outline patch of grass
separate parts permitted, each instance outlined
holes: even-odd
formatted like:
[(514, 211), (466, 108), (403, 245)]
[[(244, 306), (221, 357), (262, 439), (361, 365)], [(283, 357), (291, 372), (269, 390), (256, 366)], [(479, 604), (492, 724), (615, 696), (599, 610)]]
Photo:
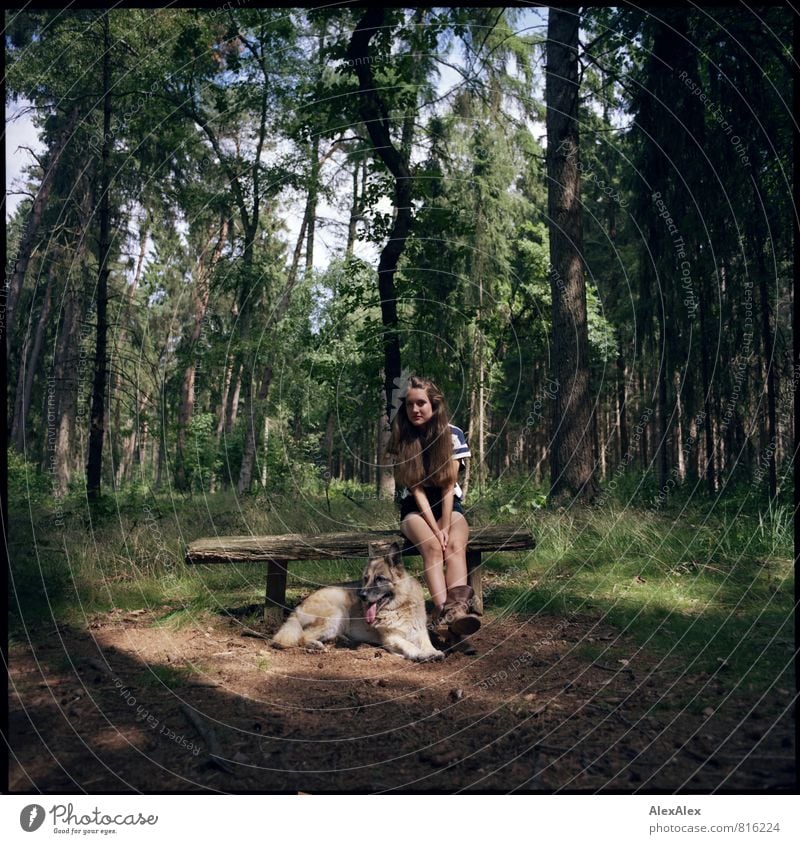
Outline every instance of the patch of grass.
[[(550, 511), (541, 507), (541, 495), (521, 481), (514, 488), (494, 484), (472, 512), (472, 525), (497, 521), (502, 504), (513, 504), (501, 521), (526, 522), (537, 536), (537, 548), (531, 552), (485, 555), (487, 611), (559, 616), (577, 613), (602, 619), (657, 655), (676, 657), (692, 672), (705, 672), (755, 687), (777, 677), (791, 658), (793, 595), (791, 504), (758, 504), (751, 492), (741, 492), (719, 502), (671, 496), (657, 511), (624, 503), (643, 499), (640, 486), (632, 486), (624, 498), (611, 496), (603, 508)], [(265, 596), (265, 564), (188, 566), (183, 563), (184, 544), (198, 537), (237, 534), (270, 534), (398, 527), (394, 502), (331, 495), (330, 510), (324, 496), (295, 501), (266, 497), (240, 499), (226, 492), (187, 500), (139, 494), (117, 496), (100, 516), (82, 512), (77, 498), (68, 505), (64, 527), (56, 527), (44, 504), (11, 514), (12, 556), (11, 635), (24, 639), (22, 628), (55, 618), (82, 626), (91, 613), (168, 606), (153, 623), (166, 628), (215, 623), (222, 616), (257, 619)], [(321, 585), (358, 579), (364, 559), (294, 563), (289, 568), (288, 598), (294, 603)], [(421, 558), (408, 558), (409, 571), (421, 578)]]
[(156, 688), (164, 686), (170, 689), (178, 688), (184, 685), (195, 675), (200, 673), (197, 666), (184, 666), (176, 667), (168, 665), (150, 664), (147, 671), (142, 673), (139, 678), (140, 686), (147, 688)]
[(790, 634), (793, 611), (793, 579), (789, 522), (785, 510), (732, 514), (695, 513), (672, 520), (668, 515), (609, 508), (597, 511), (582, 511), (567, 515), (541, 512), (536, 518), (537, 550), (528, 557), (527, 572), (488, 592), (488, 605), (497, 609), (537, 615), (581, 613), (601, 618), (656, 654), (678, 658), (689, 672), (711, 672), (755, 689), (775, 679), (791, 658)]

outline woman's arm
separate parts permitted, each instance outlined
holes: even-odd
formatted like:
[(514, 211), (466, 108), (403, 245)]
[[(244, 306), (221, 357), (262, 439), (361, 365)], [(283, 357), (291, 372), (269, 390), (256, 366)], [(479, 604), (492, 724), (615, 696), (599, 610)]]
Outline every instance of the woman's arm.
[(418, 508), (421, 514), (439, 541), (444, 549), (446, 545), (446, 538), (442, 537), (442, 532), (434, 517), (429, 501), (422, 485), (418, 485), (410, 488)]
[[(453, 509), (454, 491), (455, 483), (444, 490), (442, 500), (442, 516), (440, 522), (441, 528), (446, 535), (446, 539), (449, 539), (449, 532), (451, 525), (451, 520)], [(456, 467), (456, 475), (461, 464), (461, 460), (454, 460)]]
[[(443, 490), (442, 503), (442, 516), (441, 523), (444, 530), (449, 531), (453, 509), (454, 491), (455, 485), (453, 484)], [(457, 463), (460, 461), (453, 461)]]

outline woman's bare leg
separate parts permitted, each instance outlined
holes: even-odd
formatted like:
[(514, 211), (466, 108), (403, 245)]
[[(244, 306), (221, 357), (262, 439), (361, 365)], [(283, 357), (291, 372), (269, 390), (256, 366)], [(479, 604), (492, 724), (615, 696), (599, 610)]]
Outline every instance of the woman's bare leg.
[(451, 516), (450, 531), (445, 552), (445, 575), (447, 588), (468, 584), (467, 575), (466, 550), (469, 534), (469, 527), (465, 518), (461, 513), (453, 512)]
[(440, 542), (422, 516), (417, 513), (411, 513), (404, 518), (401, 524), (401, 531), (405, 537), (417, 547), (423, 558), (425, 578), (435, 607), (442, 607), (446, 600), (447, 587), (443, 570), (443, 556)]

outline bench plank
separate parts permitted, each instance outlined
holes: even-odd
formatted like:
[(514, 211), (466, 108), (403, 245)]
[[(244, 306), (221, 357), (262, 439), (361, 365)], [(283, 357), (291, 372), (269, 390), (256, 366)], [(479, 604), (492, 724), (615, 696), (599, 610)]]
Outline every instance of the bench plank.
[[(291, 562), (307, 560), (336, 559), (367, 556), (369, 543), (390, 543), (394, 541), (405, 543), (405, 539), (398, 531), (379, 531), (313, 534), (293, 534), (270, 536), (231, 536), (197, 540), (189, 544), (185, 559), (187, 564), (193, 565), (242, 562)], [(535, 539), (527, 526), (492, 525), (484, 527), (471, 528), (468, 550), (478, 552), (494, 551), (499, 552), (530, 549), (535, 548)], [(405, 555), (419, 554), (414, 546), (406, 544), (403, 551)]]
[[(266, 598), (264, 615), (265, 621), (272, 625), (279, 625), (284, 615), (288, 563), (308, 560), (337, 559), (368, 556), (370, 544), (386, 547), (393, 542), (403, 543), (403, 555), (419, 555), (418, 551), (398, 531), (376, 531), (317, 534), (292, 534), (273, 536), (234, 536), (195, 540), (188, 546), (185, 559), (191, 565), (267, 562)], [(529, 528), (522, 526), (492, 525), (471, 528), (467, 551), (468, 581), (474, 592), (472, 603), (476, 611), (483, 613), (483, 598), (481, 574), (481, 558), (483, 552), (502, 552), (535, 548), (535, 540)]]

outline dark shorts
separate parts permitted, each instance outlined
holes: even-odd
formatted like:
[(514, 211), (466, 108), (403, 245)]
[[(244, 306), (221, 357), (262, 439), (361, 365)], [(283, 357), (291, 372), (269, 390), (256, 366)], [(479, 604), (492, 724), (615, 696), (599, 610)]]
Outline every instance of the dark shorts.
[[(442, 515), (442, 508), (441, 491), (438, 489), (431, 490), (425, 489), (435, 519), (438, 521)], [(408, 514), (420, 512), (412, 493), (405, 497), (407, 498), (401, 499), (400, 518), (401, 522)], [(460, 499), (454, 495), (453, 498), (453, 512), (464, 513)]]

